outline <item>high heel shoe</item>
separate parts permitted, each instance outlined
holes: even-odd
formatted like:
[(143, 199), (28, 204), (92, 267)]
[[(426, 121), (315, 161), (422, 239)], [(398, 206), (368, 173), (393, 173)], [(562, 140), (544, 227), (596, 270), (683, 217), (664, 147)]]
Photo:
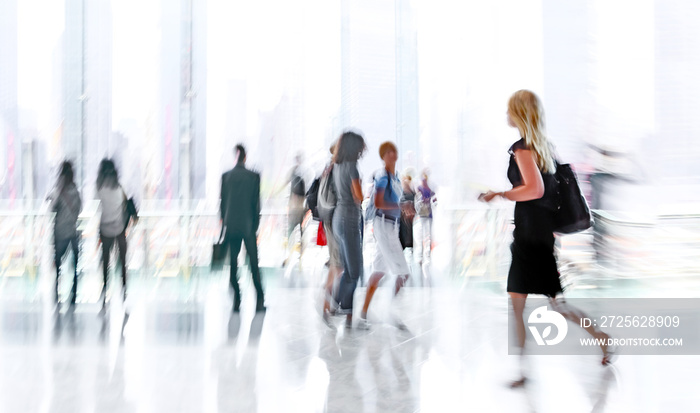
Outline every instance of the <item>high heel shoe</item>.
[(617, 348), (616, 346), (607, 346), (607, 344), (603, 350), (603, 357), (600, 363), (604, 366), (609, 366), (615, 361)]
[(329, 295), (326, 295), (326, 300), (329, 302), (330, 308), (328, 311), (331, 316), (341, 316), (345, 315), (352, 314), (353, 309), (345, 309), (341, 308), (339, 304)]
[(334, 330), (337, 329), (335, 325), (332, 321), (332, 317), (331, 310), (329, 309), (325, 309), (323, 310), (322, 319), (323, 321), (326, 326)]
[(607, 344), (611, 336), (605, 333), (602, 333), (604, 343), (607, 343), (601, 347), (603, 353), (603, 357), (601, 363), (604, 367), (612, 364), (617, 348), (616, 346), (612, 346)]
[(510, 383), (509, 386), (511, 389), (515, 389), (522, 388), (524, 387), (527, 381), (527, 378), (525, 377), (521, 377), (521, 378)]

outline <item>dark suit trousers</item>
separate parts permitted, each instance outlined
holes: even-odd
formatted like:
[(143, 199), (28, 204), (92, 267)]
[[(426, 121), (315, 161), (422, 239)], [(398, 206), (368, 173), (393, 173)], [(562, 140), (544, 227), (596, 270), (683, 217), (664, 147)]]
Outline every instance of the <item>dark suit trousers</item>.
[(79, 249), (79, 238), (77, 235), (70, 238), (64, 239), (55, 239), (55, 250), (54, 261), (57, 273), (56, 280), (56, 293), (55, 300), (58, 304), (58, 291), (61, 265), (63, 257), (66, 253), (69, 247), (71, 247), (73, 254), (73, 264), (74, 268), (73, 281), (73, 286), (71, 291), (70, 302), (75, 304), (77, 292), (78, 271), (77, 267), (78, 263)]
[(112, 248), (116, 242), (118, 248), (119, 260), (121, 264), (122, 284), (125, 293), (126, 287), (127, 269), (126, 264), (127, 244), (125, 232), (124, 230), (123, 232), (115, 237), (110, 237), (100, 234), (100, 238), (102, 245), (103, 280), (104, 281), (102, 293), (103, 295), (103, 303), (106, 302), (106, 292), (108, 284), (109, 263)]
[(251, 270), (253, 282), (256, 289), (257, 295), (258, 305), (262, 305), (264, 298), (259, 269), (258, 260), (257, 238), (255, 233), (250, 234), (246, 234), (239, 232), (231, 232), (226, 235), (230, 250), (230, 283), (234, 291), (235, 304), (240, 305), (241, 295), (238, 280), (238, 265), (237, 258), (240, 252), (242, 243), (244, 243), (246, 248)]

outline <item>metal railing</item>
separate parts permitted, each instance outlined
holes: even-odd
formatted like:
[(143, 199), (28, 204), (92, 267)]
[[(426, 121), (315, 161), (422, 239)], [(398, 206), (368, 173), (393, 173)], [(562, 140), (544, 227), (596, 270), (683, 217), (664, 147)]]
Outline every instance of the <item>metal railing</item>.
[[(221, 227), (217, 208), (206, 202), (197, 203), (185, 211), (175, 207), (155, 209), (166, 204), (159, 202), (142, 206), (138, 223), (127, 230), (128, 250), (127, 259), (129, 271), (158, 276), (189, 276), (192, 269), (209, 267), (212, 245), (219, 237)], [(52, 267), (53, 257), (53, 213), (47, 210), (47, 204), (36, 202), (26, 209), (0, 210), (0, 276), (9, 277), (35, 276), (42, 267)], [(101, 253), (99, 246), (99, 201), (87, 201), (79, 217), (78, 226), (81, 237), (81, 251), (78, 265), (81, 272), (99, 272)], [(265, 252), (282, 250), (286, 236), (286, 210), (263, 210), (259, 235), (259, 248)], [(261, 254), (261, 266), (270, 265), (284, 259), (273, 254)]]
[[(558, 237), (559, 264), (564, 274), (571, 268), (585, 272), (595, 264), (615, 277), (639, 277), (651, 275), (700, 273), (700, 262), (697, 258), (700, 247), (700, 214), (665, 215), (650, 218), (597, 210), (593, 212), (596, 222), (595, 229), (578, 234)], [(129, 229), (127, 262), (130, 274), (152, 277), (189, 277), (193, 272), (206, 271), (210, 264), (211, 248), (220, 233), (218, 204), (210, 202), (188, 203), (186, 209), (177, 205), (156, 201), (142, 204), (139, 223)], [(458, 277), (476, 277), (496, 281), (505, 279), (510, 261), (509, 245), (512, 239), (512, 208), (496, 208), (479, 205), (469, 205), (442, 209), (435, 223), (448, 231), (449, 273)], [(0, 278), (35, 277), (41, 271), (53, 270), (53, 215), (43, 202), (33, 202), (23, 208), (0, 208)], [(286, 255), (287, 219), (285, 208), (263, 210), (259, 236), (260, 266), (275, 267), (280, 265)], [(101, 252), (98, 248), (99, 232), (99, 206), (97, 201), (87, 201), (78, 221), (82, 240), (79, 269), (84, 274), (100, 274)]]
[[(594, 227), (580, 233), (556, 237), (556, 250), (560, 271), (568, 284), (577, 276), (594, 273), (613, 278), (633, 278), (672, 275), (700, 275), (700, 214), (669, 214), (653, 216), (612, 211), (593, 210)], [(513, 221), (512, 208), (470, 207), (446, 209), (452, 250), (450, 268), (452, 274), (461, 277), (481, 277), (486, 280), (501, 281), (506, 279), (511, 258), (509, 247), (512, 240)]]

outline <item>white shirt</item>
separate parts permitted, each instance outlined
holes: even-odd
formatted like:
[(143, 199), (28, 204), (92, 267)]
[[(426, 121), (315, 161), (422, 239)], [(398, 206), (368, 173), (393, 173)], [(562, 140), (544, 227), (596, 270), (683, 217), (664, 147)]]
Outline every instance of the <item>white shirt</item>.
[(125, 211), (124, 194), (121, 187), (111, 188), (105, 186), (96, 192), (100, 200), (102, 212), (101, 216), (100, 227), (101, 234), (108, 237), (115, 237), (120, 234), (125, 228)]

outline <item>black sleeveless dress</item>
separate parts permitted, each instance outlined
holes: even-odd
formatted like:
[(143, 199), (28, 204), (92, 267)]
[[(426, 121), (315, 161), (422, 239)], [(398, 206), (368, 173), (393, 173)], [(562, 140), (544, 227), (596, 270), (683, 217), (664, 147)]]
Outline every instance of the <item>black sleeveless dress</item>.
[[(552, 297), (562, 292), (558, 269), (554, 252), (554, 223), (553, 216), (557, 206), (556, 197), (556, 182), (553, 174), (547, 173), (542, 173), (545, 190), (543, 197), (536, 200), (521, 202), (516, 202), (514, 213), (514, 223), (513, 242), (511, 246), (512, 261), (508, 276), (507, 287), (508, 292), (527, 294), (541, 294)], [(519, 149), (528, 149), (524, 139), (520, 139), (509, 148), (510, 160), (507, 175), (514, 188), (522, 184), (522, 178), (513, 153)]]

